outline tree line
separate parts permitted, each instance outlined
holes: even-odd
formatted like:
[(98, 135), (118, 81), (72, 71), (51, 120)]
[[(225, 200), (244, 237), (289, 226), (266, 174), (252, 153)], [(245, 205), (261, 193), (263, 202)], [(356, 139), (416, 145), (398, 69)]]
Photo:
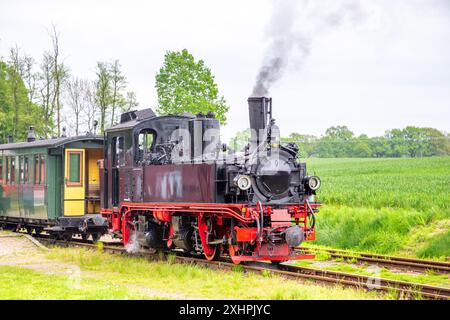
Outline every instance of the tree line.
[[(283, 143), (293, 142), (297, 144), (299, 148), (299, 157), (341, 158), (346, 157), (370, 158), (373, 157), (378, 158), (391, 157), (389, 158), (409, 157), (413, 158), (418, 157), (446, 156), (450, 155), (450, 135), (433, 128), (422, 128), (411, 126), (401, 129), (394, 129), (386, 131), (383, 136), (371, 137), (365, 134), (357, 136), (346, 126), (335, 126), (327, 129), (324, 135), (320, 137), (296, 133), (291, 133), (289, 136), (280, 138)], [(239, 132), (230, 140), (230, 147), (235, 150), (242, 151), (248, 142), (250, 137), (250, 129)]]
[[(136, 108), (138, 104), (135, 93), (127, 90), (127, 81), (119, 61), (97, 62), (93, 80), (80, 78), (74, 75), (64, 61), (60, 48), (59, 34), (54, 26), (49, 34), (52, 46), (50, 50), (44, 52), (41, 61), (37, 62), (33, 57), (22, 53), (17, 46), (11, 48), (8, 58), (0, 58), (0, 143), (5, 143), (9, 135), (13, 136), (15, 141), (25, 141), (29, 126), (34, 126), (38, 136), (44, 138), (66, 135), (77, 135), (94, 132), (98, 124), (98, 129), (95, 133), (102, 134), (105, 129), (116, 124), (119, 120), (120, 114)], [(219, 90), (211, 71), (202, 60), (196, 60), (186, 49), (179, 51), (166, 51), (163, 65), (155, 77), (155, 87), (157, 91), (158, 99), (156, 110), (159, 115), (176, 114), (194, 114), (212, 112), (222, 123), (226, 123), (226, 114), (229, 108), (223, 96), (219, 95)], [(68, 128), (67, 133), (62, 128)]]
[(98, 123), (98, 129), (95, 133), (100, 134), (108, 127), (116, 124), (121, 113), (128, 111), (138, 105), (135, 93), (127, 90), (127, 81), (119, 61), (97, 62), (92, 79), (81, 78), (72, 73), (63, 56), (60, 44), (60, 35), (55, 26), (52, 26), (49, 35), (51, 42), (51, 48), (43, 52), (42, 59), (38, 60), (22, 51), (17, 45), (10, 48), (8, 57), (0, 57), (0, 143), (5, 143), (10, 135), (17, 141), (25, 141), (29, 126), (34, 126), (36, 132), (39, 137), (47, 138), (64, 135), (63, 128), (67, 129), (66, 134), (78, 135), (88, 133), (93, 133)]
[[(64, 127), (68, 128), (67, 134), (77, 135), (94, 132), (98, 123), (97, 134), (102, 134), (105, 129), (116, 124), (121, 113), (135, 109), (138, 105), (135, 92), (127, 90), (127, 81), (119, 61), (97, 62), (93, 79), (83, 79), (74, 75), (64, 61), (60, 48), (60, 35), (53, 25), (49, 34), (51, 41), (51, 49), (44, 52), (40, 61), (22, 52), (17, 46), (11, 48), (7, 58), (0, 58), (0, 143), (6, 143), (8, 135), (12, 135), (16, 141), (25, 141), (29, 125), (33, 125), (39, 137), (47, 138), (62, 135)], [(335, 126), (327, 129), (324, 135), (319, 137), (312, 135), (294, 133), (280, 139), (285, 143), (294, 142), (300, 147), (300, 157), (425, 157), (450, 155), (450, 135), (433, 128), (422, 128), (410, 126), (403, 129), (387, 130), (383, 136), (369, 137), (365, 134), (357, 136), (346, 126)], [(219, 94), (218, 86), (212, 73), (203, 60), (197, 60), (184, 48), (180, 51), (166, 51), (163, 65), (155, 77), (155, 86), (158, 98), (156, 110), (159, 115), (189, 113), (193, 115), (212, 112), (225, 125), (229, 108), (223, 96)], [(250, 129), (236, 133), (229, 145), (233, 150), (242, 151), (248, 143), (250, 135)]]

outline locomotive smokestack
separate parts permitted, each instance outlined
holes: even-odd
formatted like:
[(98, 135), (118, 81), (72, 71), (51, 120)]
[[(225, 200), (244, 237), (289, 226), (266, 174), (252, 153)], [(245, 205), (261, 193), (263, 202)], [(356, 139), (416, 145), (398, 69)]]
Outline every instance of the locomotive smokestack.
[(262, 142), (266, 140), (267, 135), (268, 117), (272, 111), (272, 99), (265, 97), (248, 97), (249, 113), (249, 117), (251, 133), (250, 146), (250, 153), (252, 153)]
[(27, 142), (32, 142), (36, 140), (35, 129), (33, 126), (30, 126), (29, 129), (29, 131), (27, 135)]

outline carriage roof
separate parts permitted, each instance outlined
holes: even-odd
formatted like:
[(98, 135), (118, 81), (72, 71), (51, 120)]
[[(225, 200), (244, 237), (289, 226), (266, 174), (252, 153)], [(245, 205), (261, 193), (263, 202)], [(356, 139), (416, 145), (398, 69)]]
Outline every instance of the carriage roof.
[(29, 142), (21, 142), (2, 144), (0, 146), (0, 150), (24, 149), (25, 148), (54, 148), (62, 146), (70, 143), (82, 141), (99, 141), (99, 142), (103, 141), (103, 136), (95, 135), (84, 135), (86, 136), (62, 137), (49, 139), (45, 139), (37, 140)]

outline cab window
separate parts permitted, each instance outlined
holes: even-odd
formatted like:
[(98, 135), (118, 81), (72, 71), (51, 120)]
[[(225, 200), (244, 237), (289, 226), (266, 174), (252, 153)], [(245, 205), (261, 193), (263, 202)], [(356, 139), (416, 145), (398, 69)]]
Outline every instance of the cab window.
[(123, 136), (113, 137), (111, 144), (111, 148), (112, 160), (113, 167), (121, 166), (125, 165), (125, 137)]
[(143, 160), (146, 154), (153, 152), (154, 143), (155, 139), (155, 134), (152, 130), (144, 129), (139, 133), (138, 138), (137, 163)]

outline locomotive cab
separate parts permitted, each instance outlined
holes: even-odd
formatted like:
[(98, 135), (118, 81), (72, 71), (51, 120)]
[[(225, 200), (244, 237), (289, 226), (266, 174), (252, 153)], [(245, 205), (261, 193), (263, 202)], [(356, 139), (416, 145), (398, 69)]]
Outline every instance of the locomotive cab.
[(216, 202), (214, 185), (210, 183), (215, 180), (215, 160), (219, 151), (219, 122), (211, 115), (172, 115), (157, 117), (151, 109), (128, 112), (122, 116), (120, 124), (106, 130), (106, 156), (101, 170), (104, 183), (102, 189), (102, 209), (117, 210), (122, 203), (136, 202)]

